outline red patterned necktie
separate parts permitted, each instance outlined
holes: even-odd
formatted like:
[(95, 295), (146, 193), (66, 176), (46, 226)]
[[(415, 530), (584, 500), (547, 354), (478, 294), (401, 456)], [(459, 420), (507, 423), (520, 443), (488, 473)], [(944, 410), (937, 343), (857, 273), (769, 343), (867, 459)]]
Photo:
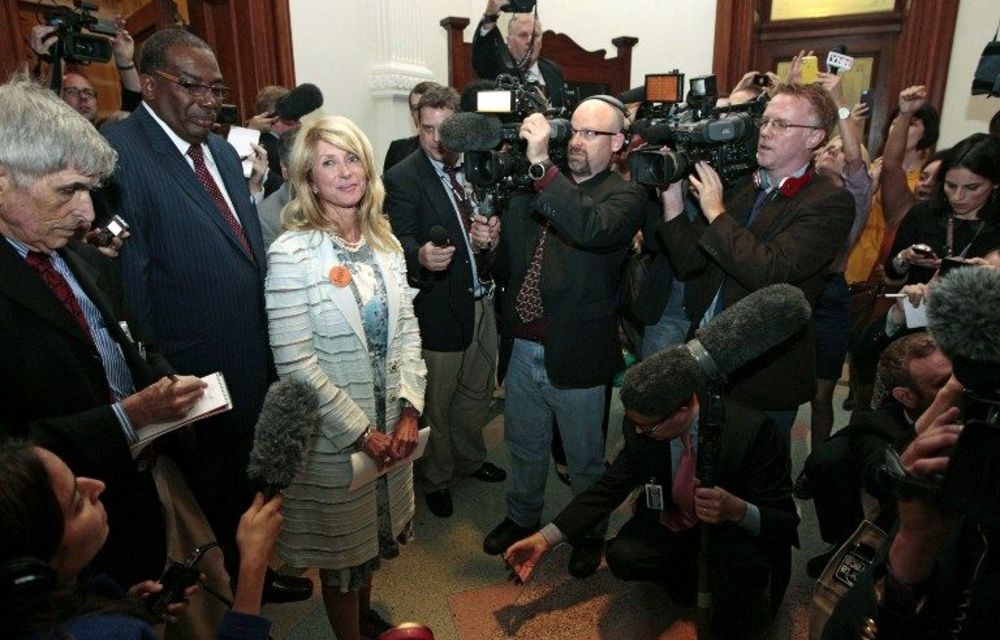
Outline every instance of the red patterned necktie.
[(54, 267), (49, 255), (31, 250), (26, 257), (26, 262), (40, 274), (45, 283), (57, 298), (75, 319), (83, 331), (88, 340), (93, 344), (93, 337), (88, 323), (80, 305), (69, 284), (63, 276)]
[(450, 180), (450, 184), (463, 225), (467, 234), (471, 232), (472, 217), (474, 213), (474, 208), (465, 190), (465, 188), (460, 182), (457, 177), (460, 168), (444, 165), (441, 167)]
[(545, 243), (547, 236), (548, 225), (546, 221), (541, 227), (537, 243), (531, 262), (515, 302), (515, 310), (522, 323), (527, 324), (539, 319), (545, 315), (541, 297), (540, 286), (540, 273)]
[(193, 159), (195, 175), (205, 189), (221, 215), (232, 229), (240, 243), (250, 256), (255, 259), (254, 254), (245, 232), (227, 203), (218, 185), (207, 168), (202, 147), (199, 143), (188, 148), (187, 155)]
[(672, 488), (673, 507), (663, 510), (660, 515), (660, 522), (669, 529), (676, 532), (690, 529), (698, 522), (694, 512), (695, 468), (696, 457), (692, 449), (692, 444), (689, 430), (685, 431), (680, 438), (684, 449), (675, 472)]

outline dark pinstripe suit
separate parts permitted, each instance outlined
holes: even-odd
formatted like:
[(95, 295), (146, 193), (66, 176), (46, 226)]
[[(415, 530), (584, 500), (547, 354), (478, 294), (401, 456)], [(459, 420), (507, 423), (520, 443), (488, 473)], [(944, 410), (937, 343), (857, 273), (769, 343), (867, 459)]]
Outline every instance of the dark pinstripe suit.
[[(235, 409), (213, 421), (198, 424), (192, 454), (183, 466), (196, 494), (217, 533), (224, 538), (248, 502), (244, 501), (246, 455), (265, 392), (273, 376), (262, 293), (267, 259), (260, 228), (235, 150), (218, 136), (210, 135), (206, 142), (217, 165), (236, 214), (251, 244), (256, 260), (245, 251), (176, 146), (142, 105), (127, 120), (107, 126), (102, 132), (121, 156), (110, 186), (112, 200), (131, 226), (131, 236), (126, 242), (119, 259), (126, 288), (126, 303), (142, 323), (154, 331), (166, 356), (179, 371), (203, 376), (219, 369), (225, 374)], [(220, 531), (217, 508), (237, 517)]]

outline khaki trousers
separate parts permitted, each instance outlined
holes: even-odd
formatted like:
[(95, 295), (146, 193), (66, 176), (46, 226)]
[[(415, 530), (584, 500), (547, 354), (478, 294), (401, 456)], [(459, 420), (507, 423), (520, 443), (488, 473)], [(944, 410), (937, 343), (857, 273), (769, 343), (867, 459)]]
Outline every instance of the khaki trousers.
[(427, 369), (424, 420), (431, 429), (430, 438), (424, 454), (416, 466), (417, 480), (425, 493), (446, 489), (453, 477), (475, 473), (485, 460), (486, 450), (482, 430), (486, 423), (489, 407), (496, 385), (497, 331), (491, 296), (486, 296), (475, 302), (475, 324), (471, 344), (463, 352), (444, 352), (424, 350), (423, 355)]

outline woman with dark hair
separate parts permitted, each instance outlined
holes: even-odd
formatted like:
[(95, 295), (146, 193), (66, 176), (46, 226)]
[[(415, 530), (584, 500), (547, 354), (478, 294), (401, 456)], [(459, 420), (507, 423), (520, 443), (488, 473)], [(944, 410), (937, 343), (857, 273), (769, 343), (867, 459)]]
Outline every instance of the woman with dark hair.
[[(0, 569), (0, 627), (4, 638), (31, 640), (65, 639), (80, 640), (131, 639), (140, 640), (159, 638), (151, 625), (159, 622), (143, 605), (143, 599), (162, 590), (162, 585), (152, 579), (135, 585), (126, 593), (107, 576), (88, 576), (87, 567), (108, 538), (107, 517), (100, 496), (106, 486), (99, 480), (75, 476), (66, 464), (51, 451), (16, 440), (0, 440)], [(266, 639), (271, 623), (258, 616), (267, 562), (281, 525), (280, 497), (265, 503), (260, 493), (241, 520), (237, 534), (242, 563), (233, 610), (227, 614), (218, 630), (218, 639)], [(197, 587), (185, 591), (185, 600), (168, 606), (165, 618), (168, 622), (183, 612)]]
[(887, 279), (912, 283), (929, 281), (941, 264), (941, 259), (946, 257), (963, 258), (982, 257), (1000, 243), (1000, 201), (996, 192), (1000, 183), (1000, 142), (981, 132), (968, 137), (947, 152), (938, 171), (940, 177), (930, 200), (916, 205), (904, 219), (897, 233), (893, 247), (884, 265)]

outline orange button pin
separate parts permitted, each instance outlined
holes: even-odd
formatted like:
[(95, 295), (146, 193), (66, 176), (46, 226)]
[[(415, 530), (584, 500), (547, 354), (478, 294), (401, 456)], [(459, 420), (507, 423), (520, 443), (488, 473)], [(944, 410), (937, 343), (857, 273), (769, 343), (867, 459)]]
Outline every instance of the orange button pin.
[(329, 279), (334, 286), (341, 287), (345, 287), (349, 285), (351, 281), (351, 274), (348, 268), (341, 265), (331, 267), (329, 274)]

